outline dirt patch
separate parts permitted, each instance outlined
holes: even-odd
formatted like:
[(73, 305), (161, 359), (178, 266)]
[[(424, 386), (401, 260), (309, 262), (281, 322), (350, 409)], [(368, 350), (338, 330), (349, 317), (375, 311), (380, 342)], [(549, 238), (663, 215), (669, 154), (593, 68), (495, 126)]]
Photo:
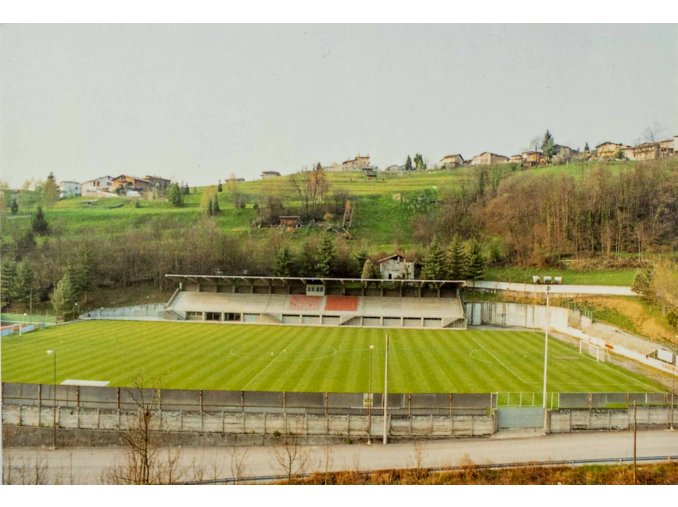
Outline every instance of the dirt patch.
[(634, 326), (639, 334), (654, 341), (676, 343), (676, 337), (674, 332), (657, 318), (649, 313), (646, 306), (639, 301), (622, 298), (598, 297), (584, 298), (582, 301), (595, 307), (611, 309), (627, 317), (633, 322)]

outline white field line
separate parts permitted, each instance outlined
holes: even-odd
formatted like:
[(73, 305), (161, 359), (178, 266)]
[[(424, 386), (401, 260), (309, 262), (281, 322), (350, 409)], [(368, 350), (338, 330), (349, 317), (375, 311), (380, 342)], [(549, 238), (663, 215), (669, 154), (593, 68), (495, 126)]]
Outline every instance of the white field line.
[(527, 385), (531, 384), (526, 381), (510, 368), (499, 359), (490, 351), (484, 347), (473, 338), (471, 338), (472, 341), (491, 356), (502, 366), (517, 378), (523, 383)]

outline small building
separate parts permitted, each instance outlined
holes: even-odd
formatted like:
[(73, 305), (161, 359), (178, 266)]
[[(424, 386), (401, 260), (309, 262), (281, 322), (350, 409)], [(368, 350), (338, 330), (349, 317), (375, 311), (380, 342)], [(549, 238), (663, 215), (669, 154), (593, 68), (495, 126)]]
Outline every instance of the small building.
[(341, 165), (343, 170), (348, 171), (360, 170), (370, 167), (370, 156), (364, 156), (358, 155), (353, 159), (344, 161)]
[(127, 191), (132, 190), (141, 193), (145, 192), (151, 188), (149, 181), (132, 176), (123, 174), (112, 179), (109, 191), (120, 193), (127, 193)]
[(275, 171), (264, 171), (262, 172), (261, 173), (261, 178), (264, 179), (269, 179), (279, 177), (282, 175), (279, 172)]
[(149, 175), (143, 177), (143, 180), (147, 181), (152, 189), (162, 191), (168, 188), (171, 183), (171, 180), (156, 176), (147, 176)]
[(86, 181), (81, 184), (82, 195), (86, 195), (95, 194), (98, 192), (108, 192), (110, 188), (112, 180), (112, 177), (107, 175), (107, 176), (100, 177), (95, 179)]
[(368, 180), (376, 180), (378, 176), (376, 169), (372, 168), (366, 168), (362, 170), (363, 174), (367, 177)]
[(572, 159), (578, 155), (578, 150), (572, 148), (568, 146), (556, 144), (554, 147), (555, 153), (552, 158), (552, 162), (558, 164), (562, 163), (567, 162)]
[(477, 155), (471, 159), (470, 165), (478, 166), (479, 165), (494, 165), (508, 163), (509, 159), (508, 157), (502, 155), (498, 155), (490, 152), (484, 152), (478, 155)]
[(665, 157), (672, 156), (678, 152), (677, 146), (678, 140), (678, 136), (663, 140), (659, 142), (660, 150), (660, 157)]
[(61, 181), (58, 186), (60, 199), (72, 197), (78, 197), (82, 195), (81, 188), (81, 183), (74, 181)]
[(404, 166), (396, 165), (398, 164), (394, 164), (389, 166), (384, 169), (384, 172), (395, 173), (399, 172), (404, 171)]
[(522, 165), (523, 159), (522, 154), (517, 154), (509, 157), (509, 163)]
[(544, 159), (540, 151), (527, 151), (522, 153), (522, 163), (523, 167), (534, 167), (540, 165)]
[(454, 168), (463, 166), (465, 162), (463, 158), (460, 154), (450, 154), (443, 157), (440, 162), (442, 168)]
[(301, 221), (300, 216), (296, 215), (292, 215), (288, 216), (279, 216), (280, 224), (279, 222), (280, 227), (289, 228), (297, 228), (301, 226)]
[(401, 253), (397, 253), (377, 261), (382, 279), (415, 279), (415, 263), (413, 260), (409, 260)]
[(596, 158), (601, 159), (617, 159), (621, 155), (623, 156), (624, 145), (617, 143), (609, 142), (605, 142), (596, 146), (595, 150), (596, 154)]
[(633, 155), (632, 160), (642, 161), (649, 160), (657, 160), (660, 156), (660, 143), (656, 142), (647, 142), (637, 146), (632, 149)]

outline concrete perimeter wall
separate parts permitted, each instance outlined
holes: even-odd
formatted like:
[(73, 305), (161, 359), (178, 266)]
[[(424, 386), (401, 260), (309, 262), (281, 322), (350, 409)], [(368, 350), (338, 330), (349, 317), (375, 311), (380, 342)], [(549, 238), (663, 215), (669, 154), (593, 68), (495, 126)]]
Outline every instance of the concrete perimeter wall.
[(467, 287), (495, 291), (505, 291), (540, 294), (545, 294), (548, 286), (551, 295), (566, 296), (589, 295), (622, 296), (639, 296), (630, 287), (622, 286), (579, 285), (553, 285), (517, 283), (490, 281), (477, 281), (468, 283)]
[[(260, 435), (293, 434), (307, 437), (320, 436), (367, 439), (371, 420), (371, 438), (381, 438), (383, 434), (383, 416), (340, 414), (326, 415), (267, 413), (250, 413), (166, 411), (155, 411), (151, 429), (166, 432), (180, 432)], [(51, 428), (55, 416), (58, 429), (100, 430), (125, 431), (135, 424), (136, 412), (111, 409), (103, 409), (58, 407), (55, 415), (51, 407), (16, 405), (4, 405), (2, 409), (3, 425), (39, 428)], [(490, 436), (495, 433), (495, 417), (491, 414), (481, 415), (469, 415), (387, 416), (387, 433), (390, 438), (446, 438)]]
[(165, 304), (150, 304), (146, 305), (141, 305), (124, 307), (110, 308), (104, 308), (97, 310), (92, 310), (86, 313), (80, 315), (80, 319), (100, 319), (104, 320), (108, 319), (123, 320), (165, 320)]
[[(569, 433), (579, 431), (616, 431), (633, 429), (634, 421), (634, 408), (627, 409), (593, 409), (589, 410), (573, 409), (562, 409), (548, 412), (548, 427), (549, 433)], [(673, 414), (670, 407), (657, 407), (648, 406), (637, 408), (636, 423), (639, 428), (668, 428), (678, 426), (677, 410), (674, 406)]]

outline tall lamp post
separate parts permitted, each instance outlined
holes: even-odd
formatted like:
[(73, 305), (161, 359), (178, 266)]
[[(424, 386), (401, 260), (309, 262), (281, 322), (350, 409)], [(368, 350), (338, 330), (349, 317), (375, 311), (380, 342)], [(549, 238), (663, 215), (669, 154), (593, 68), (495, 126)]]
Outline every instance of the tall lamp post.
[(385, 343), (385, 372), (384, 379), (383, 414), (383, 445), (387, 444), (388, 436), (387, 438), (388, 422), (387, 410), (388, 406), (388, 362), (389, 340), (389, 336), (390, 335), (386, 334)]
[(545, 412), (545, 421), (546, 423), (547, 393), (547, 369), (548, 347), (548, 339), (549, 317), (549, 298), (550, 288), (547, 284), (546, 289), (546, 312), (545, 335), (544, 362), (544, 366), (543, 389), (543, 408)]
[(56, 381), (57, 355), (55, 350), (46, 350), (47, 355), (53, 355), (53, 447), (52, 445), (53, 450), (56, 450), (56, 413), (57, 409), (56, 398), (56, 389), (57, 385)]
[(368, 439), (367, 444), (371, 446), (371, 437), (372, 421), (371, 414), (373, 401), (372, 384), (372, 380), (373, 352), (374, 346), (370, 344), (369, 351), (370, 349), (369, 360), (369, 368), (368, 407)]

